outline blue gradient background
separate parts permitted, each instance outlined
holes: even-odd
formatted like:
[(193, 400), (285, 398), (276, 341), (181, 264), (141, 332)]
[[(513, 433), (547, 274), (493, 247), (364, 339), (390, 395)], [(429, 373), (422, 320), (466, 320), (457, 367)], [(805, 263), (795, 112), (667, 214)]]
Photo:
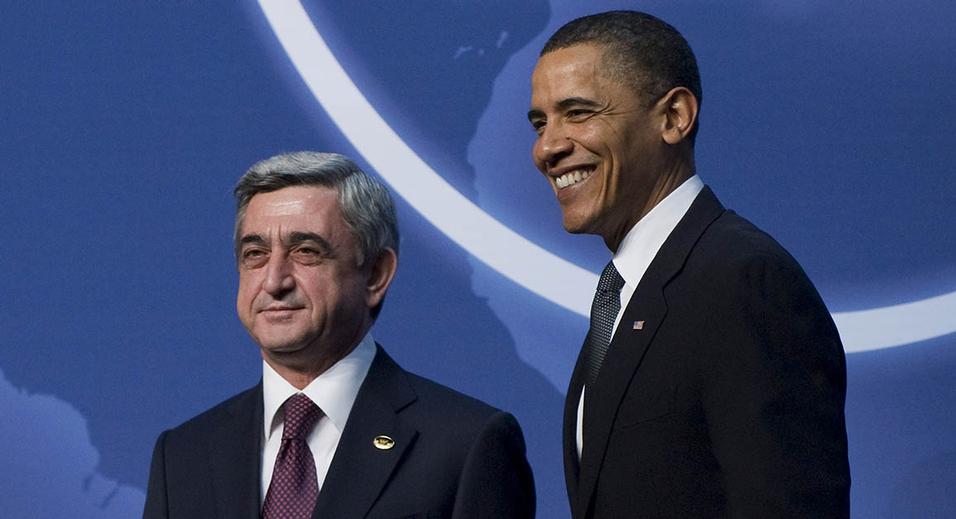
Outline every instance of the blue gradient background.
[[(159, 433), (258, 381), (259, 356), (234, 315), (231, 185), (251, 163), (279, 152), (307, 149), (339, 151), (362, 160), (307, 91), (254, 2), (150, 3), (7, 2), (0, 7), (0, 288), (0, 505), (6, 517), (135, 517), (140, 514), (152, 444)], [(526, 120), (530, 70), (546, 37), (568, 19), (605, 8), (636, 7), (663, 17), (683, 32), (697, 52), (705, 86), (697, 169), (725, 203), (776, 236), (802, 262), (833, 311), (849, 311), (909, 301), (956, 290), (955, 117), (956, 6), (943, 1), (834, 3), (810, 0), (802, 2), (521, 2), (307, 2), (311, 19), (372, 104), (422, 157), (467, 197), (520, 233), (571, 261), (596, 271), (608, 258), (599, 239), (564, 234), (554, 199), (528, 157), (533, 135)], [(523, 290), (468, 255), (398, 199), (403, 238), (401, 268), (374, 334), (405, 367), (515, 412), (524, 427), (538, 484), (540, 518), (568, 517), (558, 443), (564, 386), (587, 325), (585, 319)], [(956, 335), (896, 348), (848, 355), (848, 409), (853, 515), (859, 518), (955, 517), (956, 472)]]

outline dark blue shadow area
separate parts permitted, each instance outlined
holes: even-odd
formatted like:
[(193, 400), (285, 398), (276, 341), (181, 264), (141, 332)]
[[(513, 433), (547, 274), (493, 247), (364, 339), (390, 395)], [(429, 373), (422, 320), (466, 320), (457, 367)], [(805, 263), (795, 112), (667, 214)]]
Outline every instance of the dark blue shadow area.
[[(372, 104), (425, 161), (465, 195), (474, 194), (474, 171), (464, 158), (479, 119), (486, 109), (494, 80), (511, 54), (539, 32), (548, 18), (547, 4), (540, 2), (517, 4), (504, 2), (472, 3), (426, 2), (409, 5), (383, 1), (357, 4), (345, 2), (309, 2), (310, 16), (341, 62), (349, 63), (349, 73)], [(402, 265), (381, 321), (373, 333), (409, 368), (514, 413), (523, 425), (538, 488), (540, 517), (560, 517), (567, 514), (560, 445), (562, 394), (536, 370), (518, 357), (513, 337), (473, 288), (473, 272), (467, 254), (416, 214), (413, 208), (402, 204)]]
[(561, 455), (561, 427), (563, 395), (536, 370), (517, 356), (514, 340), (490, 309), (484, 299), (474, 294), (467, 258), (450, 240), (420, 220), (416, 214), (402, 207), (403, 226), (419, 230), (405, 235), (399, 273), (395, 284), (388, 297), (380, 322), (373, 331), (376, 337), (406, 368), (481, 399), (515, 414), (522, 426), (536, 480), (539, 517), (556, 518), (568, 516)]
[(853, 481), (852, 496), (853, 517), (861, 518), (911, 519), (956, 517), (956, 498), (951, 490), (956, 487), (956, 416), (953, 412), (956, 391), (956, 336), (951, 335), (904, 347), (850, 355), (848, 359), (848, 387), (847, 420)]
[(278, 74), (293, 73), (260, 38), (266, 23), (244, 11), (197, 3), (188, 10), (157, 4), (148, 9), (122, 1), (89, 7), (69, 3), (5, 6), (1, 18), (3, 74), (0, 195), (0, 218), (11, 225), (5, 235), (0, 280), (5, 298), (0, 309), (0, 365), (11, 383), (32, 392), (52, 394), (72, 404), (86, 418), (92, 442), (100, 450), (99, 470), (112, 478), (144, 488), (152, 444), (158, 433), (256, 381), (260, 375), (256, 348), (245, 336), (234, 312), (235, 271), (231, 248), (233, 217), (232, 184), (252, 162), (284, 150), (344, 147), (334, 130), (319, 144), (313, 122)]
[(310, 16), (340, 62), (348, 64), (348, 73), (379, 113), (428, 164), (460, 192), (474, 198), (474, 173), (466, 160), (466, 148), (474, 136), (477, 122), (487, 107), (494, 82), (507, 60), (543, 29), (549, 18), (549, 7), (546, 1), (514, 2), (496, 0), (485, 2), (448, 2), (437, 0), (402, 2), (383, 0), (356, 3), (343, 0), (306, 2)]

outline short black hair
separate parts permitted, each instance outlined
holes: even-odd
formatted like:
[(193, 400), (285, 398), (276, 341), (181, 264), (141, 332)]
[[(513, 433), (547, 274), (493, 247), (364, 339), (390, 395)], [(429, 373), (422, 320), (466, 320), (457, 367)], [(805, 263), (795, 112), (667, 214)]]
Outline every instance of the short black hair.
[[(598, 44), (604, 48), (605, 76), (620, 83), (633, 85), (639, 95), (650, 102), (655, 102), (671, 89), (680, 86), (687, 88), (696, 98), (699, 106), (702, 102), (702, 88), (696, 59), (686, 39), (672, 26), (658, 18), (646, 13), (634, 11), (610, 11), (575, 19), (558, 29), (547, 41), (540, 54), (542, 56), (553, 51), (581, 44)], [(697, 131), (697, 124), (690, 135), (690, 143), (694, 142)]]

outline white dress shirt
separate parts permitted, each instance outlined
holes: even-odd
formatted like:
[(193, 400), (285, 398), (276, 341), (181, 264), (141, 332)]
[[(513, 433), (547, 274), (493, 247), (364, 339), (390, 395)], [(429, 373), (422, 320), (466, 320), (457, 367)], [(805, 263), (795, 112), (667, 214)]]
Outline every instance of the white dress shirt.
[(357, 394), (368, 372), (376, 351), (374, 340), (369, 332), (354, 350), (323, 373), (300, 391), (284, 379), (267, 363), (263, 360), (263, 383), (264, 427), (261, 453), (262, 457), (261, 470), (260, 503), (264, 501), (272, 476), (282, 437), (284, 416), (281, 406), (292, 395), (301, 392), (307, 395), (323, 412), (307, 439), (315, 464), (318, 487), (322, 487)]
[[(612, 338), (626, 308), (645, 272), (665, 241), (686, 213), (704, 186), (703, 181), (695, 174), (683, 183), (654, 207), (627, 232), (612, 260), (625, 282), (620, 292), (621, 305), (612, 330)], [(576, 418), (576, 443), (579, 460), (583, 449), (584, 392), (586, 388), (582, 387)]]

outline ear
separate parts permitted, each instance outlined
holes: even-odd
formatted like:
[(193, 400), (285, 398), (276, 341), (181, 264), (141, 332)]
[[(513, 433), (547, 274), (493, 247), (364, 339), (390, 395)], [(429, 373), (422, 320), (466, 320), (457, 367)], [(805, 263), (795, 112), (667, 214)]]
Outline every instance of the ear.
[(663, 140), (668, 144), (674, 145), (685, 140), (691, 133), (696, 122), (699, 107), (697, 99), (691, 91), (684, 87), (675, 87), (662, 97), (658, 104), (662, 109), (665, 116), (665, 123), (662, 133)]
[(372, 264), (368, 267), (370, 270), (366, 288), (366, 300), (368, 308), (374, 308), (382, 302), (389, 286), (397, 270), (397, 254), (390, 248), (386, 248)]

